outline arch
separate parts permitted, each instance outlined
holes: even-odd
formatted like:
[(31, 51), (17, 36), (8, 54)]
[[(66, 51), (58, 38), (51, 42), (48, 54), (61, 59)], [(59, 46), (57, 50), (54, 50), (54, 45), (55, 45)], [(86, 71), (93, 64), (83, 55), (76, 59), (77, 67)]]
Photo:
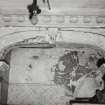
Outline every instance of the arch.
[[(49, 33), (48, 31), (38, 31), (32, 30), (29, 30), (25, 31), (20, 31), (4, 35), (3, 34), (0, 38), (0, 60), (5, 59), (5, 57), (10, 50), (15, 48), (17, 47), (21, 47), (22, 45), (27, 46), (25, 45), (39, 44), (41, 43), (42, 45), (46, 43), (53, 45), (51, 44), (57, 45), (57, 47), (61, 46), (62, 48), (62, 44), (60, 45), (59, 43), (68, 44), (68, 45), (72, 44), (76, 44), (81, 46), (86, 45), (88, 45), (90, 47), (97, 48), (103, 51), (104, 53), (105, 49), (105, 36), (101, 34), (89, 32), (77, 31), (73, 30), (63, 31), (58, 31), (55, 36), (55, 33), (53, 36), (53, 33)], [(2, 104), (3, 103), (5, 104), (7, 101), (7, 93), (3, 96), (2, 100)], [(5, 89), (8, 91), (8, 84), (5, 84), (5, 82), (3, 82), (3, 87), (5, 87), (2, 91), (2, 95), (3, 93), (4, 91), (5, 93)], [(8, 75), (9, 77), (9, 73), (8, 71)]]
[(104, 51), (105, 49), (105, 36), (102, 34), (94, 33), (90, 32), (78, 31), (73, 30), (63, 31), (58, 31), (56, 35), (53, 35), (53, 33), (49, 33), (48, 31), (40, 31), (32, 30), (29, 30), (25, 31), (19, 31), (12, 33), (7, 34), (5, 35), (1, 35), (0, 40), (0, 57), (5, 53), (9, 51), (11, 49), (17, 46), (18, 45), (25, 44), (29, 44), (33, 43), (33, 44), (37, 43), (41, 43), (45, 42), (52, 43), (56, 45), (58, 43), (69, 43), (67, 44), (74, 43), (82, 46), (83, 45), (93, 46), (98, 48)]

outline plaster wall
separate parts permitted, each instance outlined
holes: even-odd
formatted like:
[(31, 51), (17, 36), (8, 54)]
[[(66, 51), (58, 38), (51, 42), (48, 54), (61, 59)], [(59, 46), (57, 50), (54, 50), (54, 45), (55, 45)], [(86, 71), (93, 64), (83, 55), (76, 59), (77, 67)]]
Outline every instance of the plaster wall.
[[(38, 22), (35, 26), (31, 24), (30, 20), (28, 18), (29, 12), (28, 14), (27, 5), (32, 3), (32, 0), (0, 0), (0, 60), (3, 60), (5, 53), (9, 51), (12, 51), (10, 55), (10, 62), (9, 81), (8, 94), (4, 88), (4, 92), (8, 97), (7, 102), (6, 103), (10, 104), (35, 105), (68, 105), (69, 99), (76, 97), (76, 95), (83, 96), (86, 90), (85, 87), (80, 89), (81, 94), (77, 94), (79, 89), (77, 88), (77, 93), (76, 91), (74, 95), (69, 89), (63, 85), (58, 85), (54, 80), (55, 73), (52, 69), (55, 64), (58, 63), (60, 57), (64, 54), (66, 50), (70, 52), (70, 51), (75, 50), (81, 52), (81, 49), (84, 49), (84, 51), (89, 52), (80, 60), (84, 66), (84, 62), (89, 58), (89, 53), (93, 53), (98, 56), (105, 57), (105, 1), (103, 0), (54, 0), (50, 0), (51, 10), (49, 10), (47, 4), (42, 4), (42, 0), (38, 0), (38, 4), (42, 10), (42, 14), (38, 16)], [(95, 81), (91, 82), (89, 79), (84, 86), (87, 87), (87, 84), (92, 84), (89, 88), (90, 90), (87, 89), (87, 93), (89, 94), (85, 96), (93, 96), (94, 91), (89, 91), (99, 86), (95, 84)], [(44, 43), (42, 42), (46, 42), (52, 45), (57, 45), (51, 49), (35, 48), (35, 44), (40, 43)], [(72, 82), (70, 79), (70, 83), (79, 86), (79, 82)], [(19, 48), (24, 46), (29, 44), (29, 48)], [(85, 68), (79, 73), (83, 73)], [(86, 75), (89, 70), (86, 70)], [(63, 65), (61, 68), (65, 68)], [(84, 76), (82, 79), (85, 80)], [(94, 69), (97, 70), (97, 68)], [(93, 67), (95, 66), (90, 66)], [(58, 82), (59, 84), (59, 79)], [(5, 101), (5, 97), (4, 100)]]
[[(82, 29), (70, 28), (72, 29), (67, 31), (65, 30), (58, 30), (54, 32), (49, 29), (43, 28), (45, 30), (42, 30), (38, 28), (33, 28), (31, 27), (19, 29), (21, 28), (1, 28), (1, 32), (2, 32), (0, 40), (0, 45), (1, 52), (6, 50), (5, 49), (7, 48), (23, 42), (24, 43), (30, 44), (32, 42), (36, 43), (38, 42), (42, 42), (43, 40), (53, 44), (56, 44), (59, 49), (57, 52), (56, 53), (56, 49), (49, 51), (46, 52), (48, 53), (45, 57), (44, 54), (46, 54), (43, 49), (41, 51), (36, 50), (36, 48), (32, 49), (29, 48), (25, 49), (21, 49), (13, 47), (11, 55), (11, 60), (10, 67), (11, 67), (9, 76), (9, 83), (8, 100), (8, 104), (29, 104), (40, 105), (44, 103), (44, 104), (49, 105), (49, 104), (54, 105), (58, 104), (63, 105), (67, 104), (70, 98), (73, 98), (69, 96), (64, 96), (67, 92), (68, 95), (72, 94), (69, 91), (64, 88), (64, 86), (55, 85), (52, 81), (54, 76), (54, 72), (51, 72), (51, 66), (55, 65), (55, 64), (58, 60), (59, 56), (63, 55), (64, 54), (60, 49), (63, 49), (58, 47), (64, 47), (62, 48), (68, 49), (75, 48), (75, 46), (70, 47), (73, 43), (77, 44), (77, 48), (87, 48), (89, 47), (93, 49), (98, 49), (94, 51), (97, 52), (97, 51), (103, 55), (101, 56), (104, 56), (105, 44), (104, 34), (104, 30), (100, 29), (99, 30), (93, 29), (95, 30), (89, 29)], [(37, 63), (37, 69), (33, 60), (29, 60), (36, 54), (42, 54), (38, 56), (42, 57), (41, 58)], [(54, 52), (56, 56), (56, 57), (48, 59), (47, 60), (47, 55), (53, 54)], [(29, 71), (30, 65), (31, 62), (34, 66), (31, 72), (30, 69)], [(38, 36), (43, 37), (42, 40), (37, 39)], [(62, 43), (62, 45), (58, 46), (57, 43)], [(49, 36), (48, 33), (49, 33), (54, 36)], [(64, 46), (67, 42), (68, 46)], [(54, 40), (53, 41), (52, 37), (54, 38)], [(46, 65), (48, 66), (46, 68), (45, 64)], [(52, 28), (52, 30), (56, 30), (54, 29)], [(55, 33), (57, 33), (57, 37), (56, 35)], [(38, 71), (34, 70), (38, 69)], [(48, 70), (48, 71), (45, 70), (49, 69)], [(84, 92), (85, 91), (81, 92), (84, 93)]]

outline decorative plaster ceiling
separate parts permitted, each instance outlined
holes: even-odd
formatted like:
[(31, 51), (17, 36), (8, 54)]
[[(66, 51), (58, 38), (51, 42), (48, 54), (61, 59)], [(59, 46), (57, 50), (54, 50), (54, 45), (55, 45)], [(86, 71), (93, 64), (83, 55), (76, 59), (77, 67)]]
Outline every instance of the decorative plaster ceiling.
[[(65, 8), (63, 9), (70, 8), (96, 8), (101, 9), (105, 8), (105, 0), (49, 0), (52, 7), (53, 8)], [(40, 1), (41, 1), (42, 0), (40, 0)]]
[[(92, 15), (94, 11), (94, 14), (97, 14), (97, 11), (100, 15), (101, 11), (104, 15), (105, 13), (104, 14), (105, 9), (104, 11), (105, 7), (105, 0), (49, 0), (51, 6), (51, 10), (48, 10), (47, 4), (46, 3), (44, 4), (42, 0), (38, 0), (38, 4), (42, 10), (52, 13), (53, 12), (57, 12), (57, 11), (69, 13), (71, 12), (72, 13), (76, 11), (76, 13), (78, 13), (77, 11), (79, 11), (80, 15), (82, 11), (83, 14), (90, 14), (88, 13), (93, 12), (91, 13)], [(32, 3), (32, 0), (0, 0), (0, 9), (6, 10), (10, 11), (8, 10), (18, 10), (25, 11), (25, 13), (29, 13), (27, 11), (27, 5)]]
[[(104, 27), (105, 25), (105, 0), (49, 0), (51, 8), (51, 10), (49, 10), (48, 5), (46, 2), (44, 5), (43, 0), (38, 0), (38, 4), (42, 11), (38, 18), (39, 21), (38, 22), (37, 26), (42, 26), (47, 27), (45, 26), (58, 27)], [(28, 5), (32, 3), (33, 0), (0, 0), (0, 26), (32, 26), (28, 18), (29, 13), (27, 7)]]
[[(105, 7), (105, 0), (49, 0), (50, 3), (52, 8), (66, 8), (64, 9), (69, 8), (93, 8), (104, 9)], [(26, 5), (33, 2), (31, 1), (33, 0), (0, 0), (0, 7), (5, 8), (20, 8), (18, 9), (22, 8), (26, 8)], [(38, 4), (42, 6), (43, 8), (44, 5), (42, 1), (43, 0), (38, 0)]]

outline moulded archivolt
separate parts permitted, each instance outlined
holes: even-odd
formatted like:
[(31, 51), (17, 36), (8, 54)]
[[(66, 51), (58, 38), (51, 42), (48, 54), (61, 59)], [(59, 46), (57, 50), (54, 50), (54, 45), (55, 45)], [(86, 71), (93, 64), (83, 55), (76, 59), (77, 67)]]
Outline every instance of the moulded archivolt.
[(71, 31), (59, 31), (59, 30), (55, 33), (48, 31), (43, 31), (45, 30), (41, 31), (30, 30), (27, 30), (23, 31), (19, 31), (12, 33), (10, 33), (5, 35), (1, 35), (0, 42), (0, 52), (1, 52), (5, 49), (11, 46), (13, 47), (14, 45), (19, 44), (20, 44), (20, 42), (24, 44), (39, 43), (44, 43), (55, 44), (56, 46), (56, 43), (69, 43), (67, 44), (73, 43), (86, 45), (95, 46), (104, 50), (105, 50), (105, 43), (104, 45), (105, 40), (105, 36), (101, 34), (89, 32), (81, 31), (69, 30)]

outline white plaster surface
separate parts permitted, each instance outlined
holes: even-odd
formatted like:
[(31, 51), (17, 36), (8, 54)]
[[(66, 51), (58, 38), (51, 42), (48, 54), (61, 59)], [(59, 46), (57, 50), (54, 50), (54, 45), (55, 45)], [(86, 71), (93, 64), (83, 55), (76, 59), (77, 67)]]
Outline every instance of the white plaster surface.
[[(57, 64), (59, 57), (60, 57), (67, 51), (68, 53), (70, 49), (64, 48), (43, 49), (21, 48), (17, 48), (12, 51), (11, 57), (11, 61), (10, 68), (11, 66), (10, 72), (9, 83), (8, 102), (10, 104), (21, 104), (40, 105), (44, 104), (45, 105), (66, 105), (72, 97), (68, 94), (71, 94), (69, 90), (66, 89), (64, 85), (56, 85), (54, 81), (54, 77), (55, 73), (53, 68), (55, 64)], [(94, 95), (94, 89), (97, 88), (96, 81), (94, 80), (90, 80), (88, 79), (82, 88), (80, 85), (81, 88), (78, 92), (77, 90), (79, 96), (85, 96), (85, 95), (89, 96)], [(98, 53), (94, 51), (96, 50), (90, 50), (87, 48), (85, 48), (85, 49), (87, 56), (94, 53), (96, 54)], [(79, 84), (80, 83), (76, 81), (74, 82), (70, 81), (70, 83), (72, 83), (78, 86), (79, 86)], [(86, 88), (88, 92), (83, 93), (86, 91)], [(92, 87), (90, 87), (88, 89), (88, 85)], [(71, 50), (73, 50), (72, 48)], [(82, 78), (81, 80), (83, 80)], [(67, 94), (69, 95), (66, 95)]]
[[(51, 67), (53, 67), (53, 65), (57, 63), (58, 57), (64, 53), (62, 49), (60, 50), (56, 49), (52, 50), (54, 49), (48, 51), (48, 48), (47, 50), (39, 49), (17, 49), (12, 52), (11, 61), (10, 78), (9, 82), (10, 82), (9, 88), (8, 99), (8, 103), (11, 104), (22, 104), (39, 105), (43, 104), (48, 105), (64, 105), (70, 97), (65, 97), (65, 90), (64, 86), (59, 86), (55, 85), (53, 80), (54, 78), (54, 72), (51, 72)], [(37, 60), (33, 58), (33, 56), (38, 56)], [(30, 65), (31, 63), (31, 67), (29, 67)]]
[[(68, 8), (66, 7), (73, 7), (71, 8), (75, 7), (79, 8), (77, 7), (82, 7), (87, 8), (85, 7), (90, 8), (104, 8), (105, 6), (105, 1), (103, 0), (91, 0), (93, 1), (89, 0), (77, 0), (79, 1), (75, 0), (50, 0), (51, 6), (54, 7), (52, 6), (59, 8), (57, 7), (62, 7), (60, 8), (64, 7)], [(3, 7), (3, 5), (6, 9), (7, 7), (12, 8), (20, 8), (18, 7), (22, 8), (25, 8), (26, 5), (33, 2), (31, 1), (33, 0), (17, 0), (19, 1), (15, 0), (1, 0), (0, 2), (0, 6)], [(38, 0), (40, 5), (41, 3), (42, 5), (42, 0)]]

